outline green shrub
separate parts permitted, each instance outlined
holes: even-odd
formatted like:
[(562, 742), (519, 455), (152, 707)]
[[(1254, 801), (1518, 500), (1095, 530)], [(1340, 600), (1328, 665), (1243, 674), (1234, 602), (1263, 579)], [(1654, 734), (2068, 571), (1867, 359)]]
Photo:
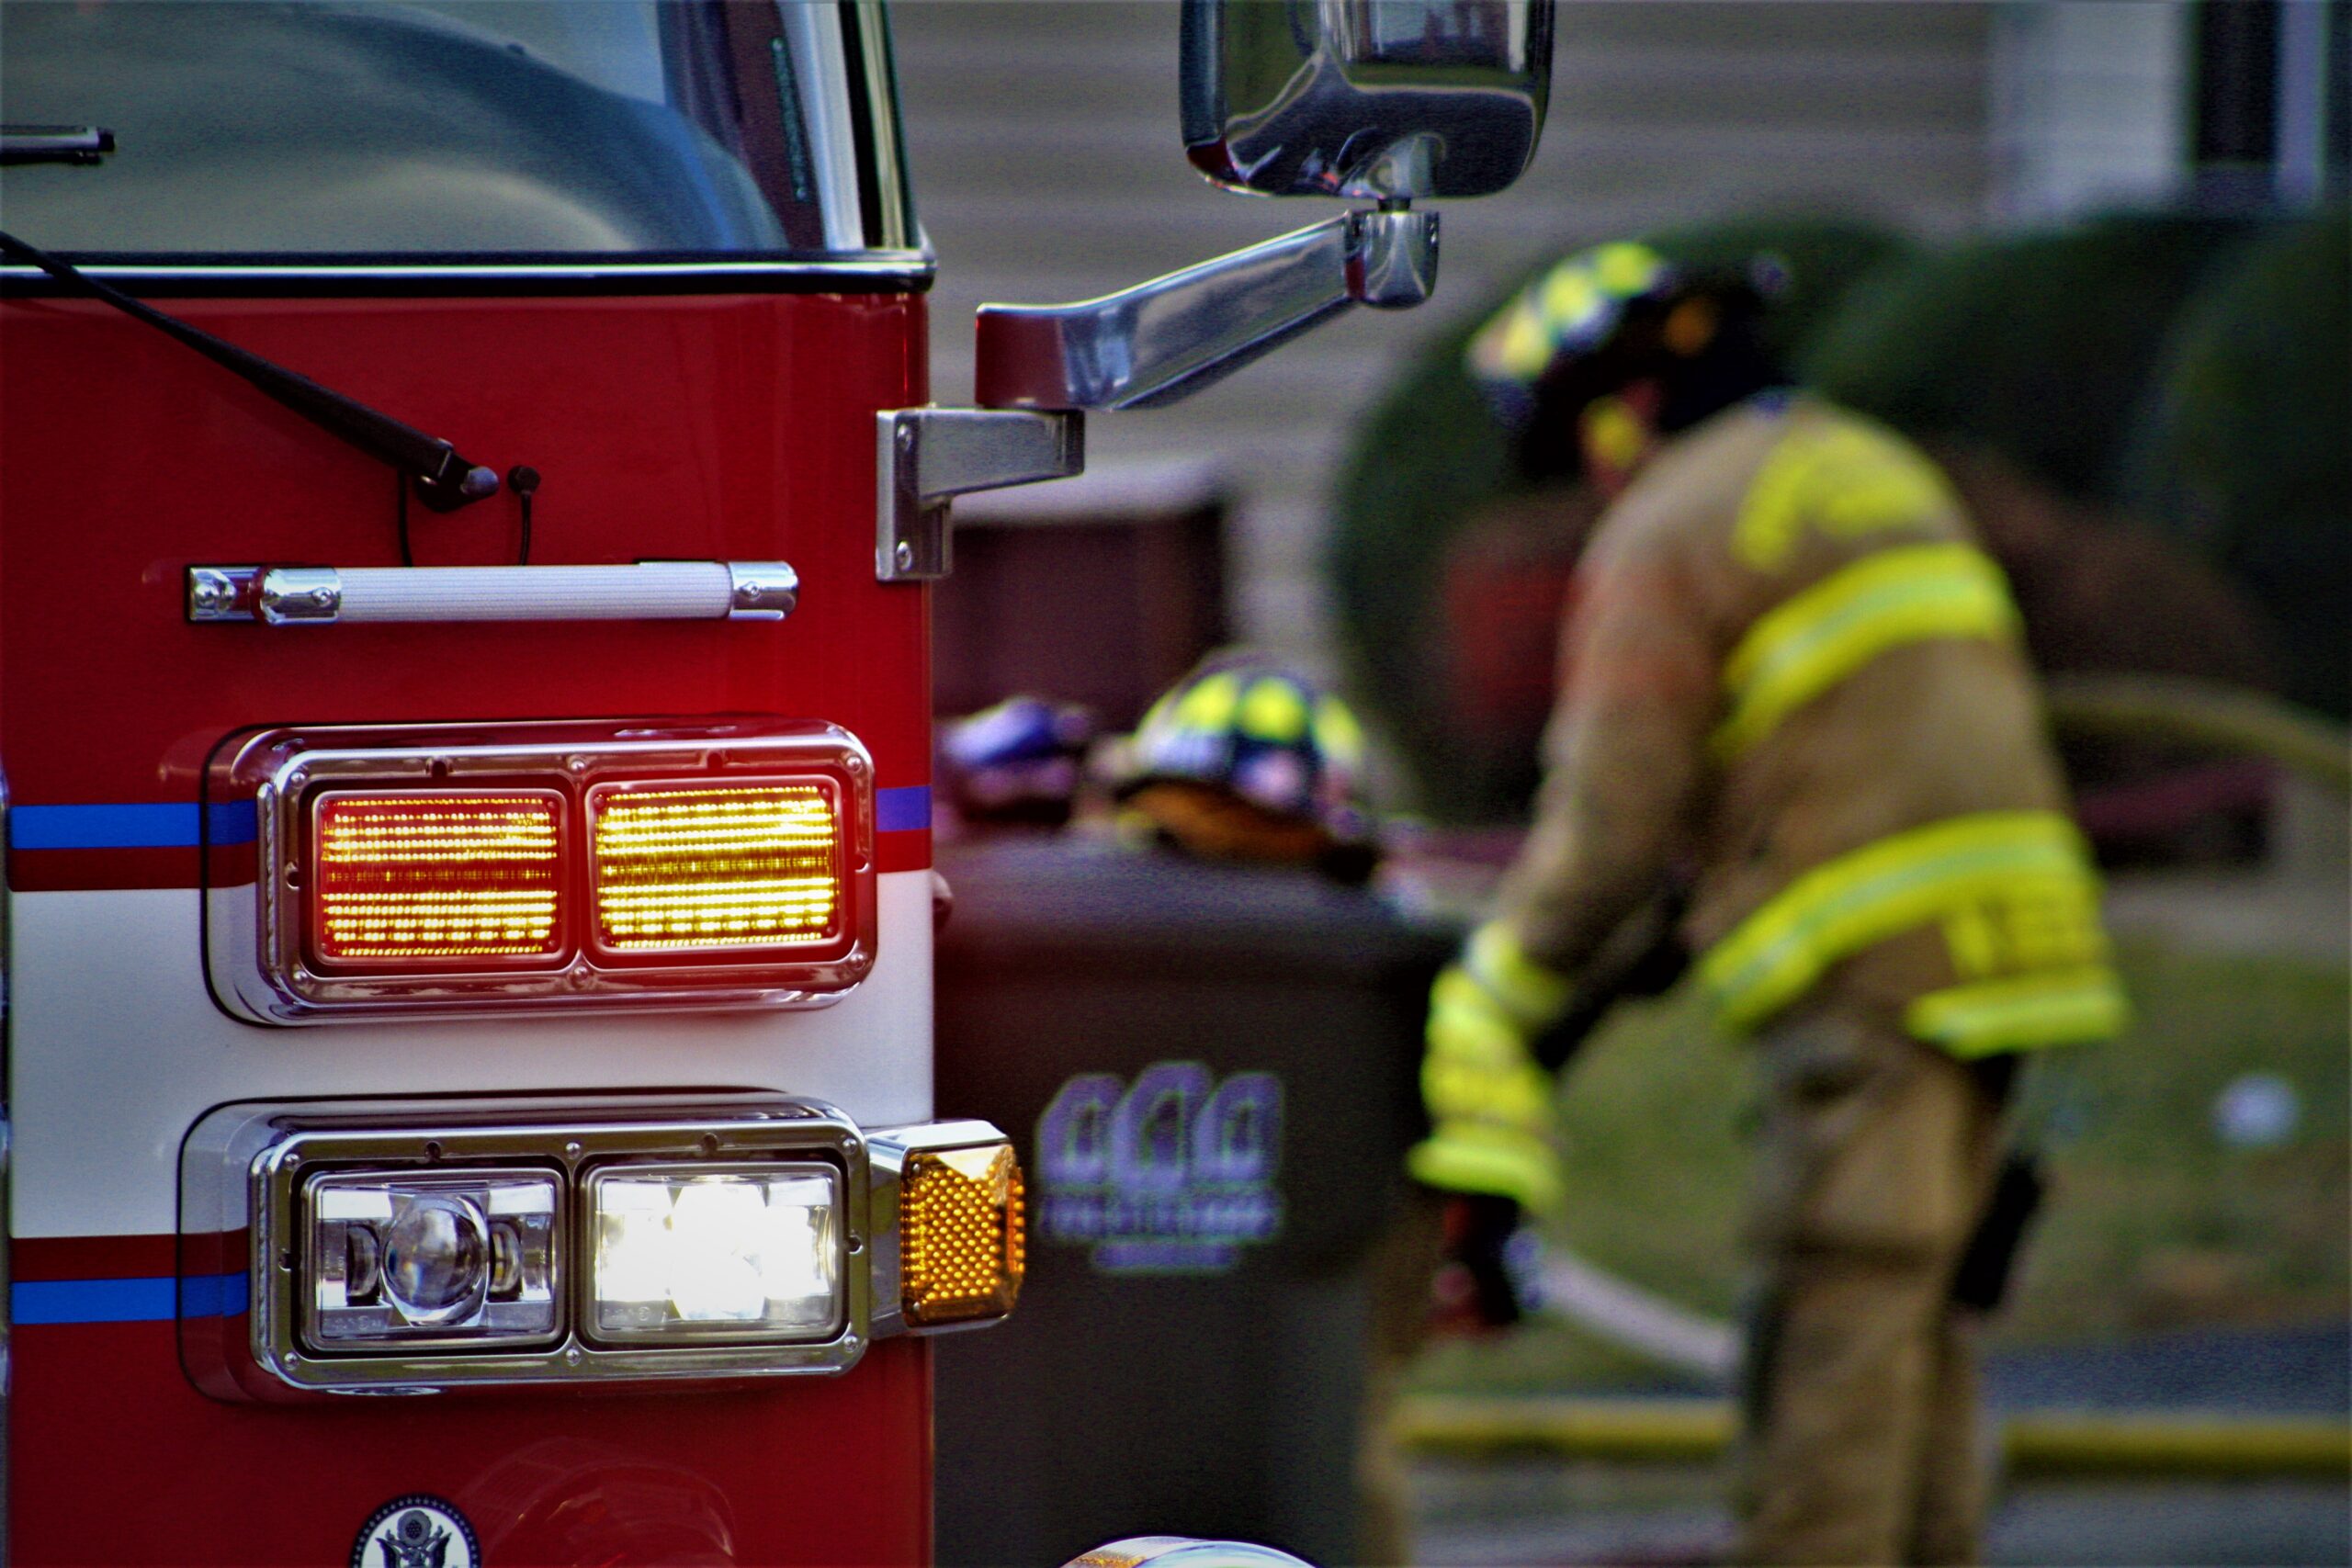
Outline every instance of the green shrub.
[(1804, 378), (1837, 400), (1920, 439), (1983, 445), (2010, 458), (2029, 475), (2079, 501), (2120, 500), (2126, 439), (2159, 367), (2172, 323), (2184, 303), (2257, 231), (2248, 220), (2185, 215), (2114, 215), (2050, 232), (1978, 238), (1879, 272), (1855, 292), (1803, 357)]
[(2352, 606), (2352, 215), (2339, 209), (2290, 224), (2251, 245), (2181, 312), (2132, 443), (2126, 490), (2136, 505), (2246, 584), (2278, 625), (2286, 652), (2288, 695), (2339, 717), (2352, 711), (2346, 643), (2346, 606)]

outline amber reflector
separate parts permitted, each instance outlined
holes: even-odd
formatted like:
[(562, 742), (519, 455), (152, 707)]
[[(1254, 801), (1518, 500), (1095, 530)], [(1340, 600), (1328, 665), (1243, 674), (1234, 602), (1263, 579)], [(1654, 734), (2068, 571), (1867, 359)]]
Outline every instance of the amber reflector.
[(559, 918), (561, 801), (549, 795), (526, 794), (346, 794), (325, 796), (318, 810), (312, 870), (319, 957), (339, 963), (544, 956), (557, 953), (563, 944)]
[(1025, 1269), (1023, 1190), (1020, 1167), (1009, 1144), (1000, 1144), (959, 1150), (910, 1153), (903, 1170), (900, 1204), (901, 1313), (910, 1327), (1003, 1316), (1014, 1306)]
[(723, 786), (615, 786), (594, 797), (594, 874), (599, 939), (607, 951), (630, 952), (766, 947), (822, 942), (835, 935), (842, 895), (841, 819), (832, 790), (814, 783)]

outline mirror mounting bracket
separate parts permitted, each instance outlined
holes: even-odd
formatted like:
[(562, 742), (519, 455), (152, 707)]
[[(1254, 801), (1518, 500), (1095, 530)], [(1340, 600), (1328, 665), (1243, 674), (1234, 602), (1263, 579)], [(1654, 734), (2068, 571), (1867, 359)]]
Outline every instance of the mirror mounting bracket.
[(879, 411), (876, 415), (876, 577), (883, 582), (931, 581), (946, 576), (952, 566), (950, 502), (956, 495), (1074, 476), (1084, 469), (1084, 415), (1076, 412), (925, 407)]

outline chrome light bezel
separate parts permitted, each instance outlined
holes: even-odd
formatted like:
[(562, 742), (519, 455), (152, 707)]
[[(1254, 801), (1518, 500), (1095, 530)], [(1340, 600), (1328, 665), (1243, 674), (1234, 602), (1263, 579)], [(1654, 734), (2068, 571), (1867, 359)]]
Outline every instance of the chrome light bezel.
[[(576, 1100), (356, 1102), (222, 1107), (197, 1124), (182, 1149), (182, 1274), (200, 1271), (208, 1246), (223, 1266), (239, 1258), (247, 1274), (244, 1316), (180, 1317), (183, 1359), (198, 1386), (218, 1397), (280, 1399), (311, 1393), (424, 1393), (458, 1386), (730, 1379), (842, 1372), (857, 1362), (873, 1336), (870, 1274), (866, 1260), (869, 1168), (865, 1135), (843, 1113), (820, 1102), (763, 1094), (629, 1102)], [(557, 1337), (532, 1348), (406, 1346), (334, 1353), (316, 1348), (304, 1334), (305, 1184), (317, 1170), (414, 1173), (527, 1167), (555, 1171), (567, 1215)], [(602, 1343), (583, 1334), (591, 1271), (578, 1264), (593, 1246), (584, 1198), (589, 1173), (631, 1166), (705, 1163), (716, 1168), (821, 1163), (838, 1172), (842, 1314), (827, 1337), (673, 1337), (659, 1342)]]
[[(208, 983), (222, 1010), (249, 1022), (277, 1024), (564, 1012), (583, 1009), (725, 1010), (827, 1006), (860, 985), (876, 962), (877, 925), (873, 761), (856, 738), (833, 725), (752, 717), (692, 721), (583, 721), (554, 724), (273, 728), (234, 735), (217, 750), (205, 780), (205, 943)], [(570, 879), (570, 934), (555, 958), (411, 961), (398, 967), (312, 960), (309, 900), (302, 886), (313, 803), (324, 795), (356, 791), (465, 789), (555, 792), (567, 803), (563, 874)], [(841, 916), (837, 935), (823, 944), (718, 950), (695, 957), (606, 953), (594, 936), (588, 798), (602, 785), (657, 782), (738, 784), (820, 782), (830, 789), (842, 818)], [(222, 829), (249, 807), (254, 813), (251, 861)]]

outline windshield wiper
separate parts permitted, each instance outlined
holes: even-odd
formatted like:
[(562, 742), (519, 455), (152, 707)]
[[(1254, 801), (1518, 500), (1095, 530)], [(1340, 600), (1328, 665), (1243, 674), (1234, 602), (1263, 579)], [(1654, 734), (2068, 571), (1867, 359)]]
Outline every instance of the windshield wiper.
[(0, 165), (49, 162), (95, 165), (116, 148), (113, 132), (103, 128), (27, 124), (0, 126)]
[(0, 232), (0, 255), (29, 265), (170, 335), (237, 375), (267, 396), (340, 439), (407, 475), (419, 500), (436, 512), (451, 512), (498, 492), (499, 474), (463, 457), (449, 441), (437, 438), (164, 312), (5, 232)]

